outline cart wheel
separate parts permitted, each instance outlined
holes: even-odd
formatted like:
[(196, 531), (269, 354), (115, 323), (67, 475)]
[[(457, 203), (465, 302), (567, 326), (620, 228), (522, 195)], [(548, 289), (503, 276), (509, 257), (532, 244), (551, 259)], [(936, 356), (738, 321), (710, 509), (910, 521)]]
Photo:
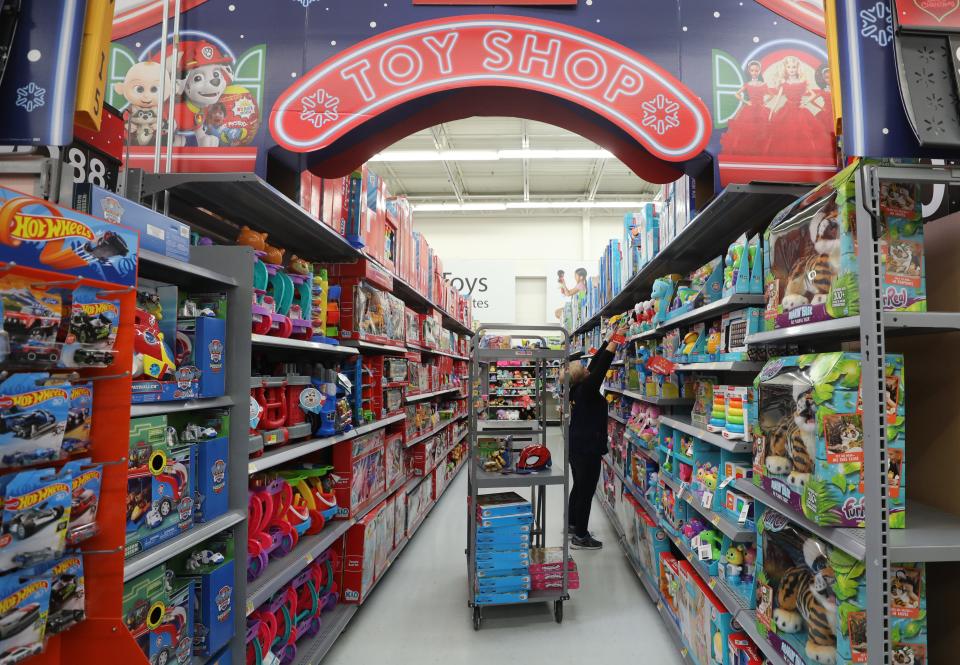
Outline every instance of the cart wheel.
[(559, 601), (555, 601), (554, 608), (555, 619), (558, 624), (563, 622), (563, 601), (557, 600)]
[(480, 629), (482, 620), (481, 609), (480, 607), (474, 607), (473, 616), (473, 622), (474, 630), (477, 631)]

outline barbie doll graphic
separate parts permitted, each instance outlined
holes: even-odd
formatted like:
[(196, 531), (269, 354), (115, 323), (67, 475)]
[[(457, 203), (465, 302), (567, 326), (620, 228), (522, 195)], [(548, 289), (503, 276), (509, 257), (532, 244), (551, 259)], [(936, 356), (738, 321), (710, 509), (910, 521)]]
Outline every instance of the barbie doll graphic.
[(757, 147), (765, 145), (768, 126), (768, 110), (766, 105), (771, 95), (770, 88), (764, 80), (762, 72), (762, 64), (757, 60), (751, 60), (746, 67), (746, 73), (749, 78), (736, 93), (736, 97), (742, 104), (733, 118), (729, 119), (727, 132), (721, 139), (721, 145), (725, 152), (744, 154), (756, 153)]
[(769, 119), (771, 123), (768, 152), (789, 156), (808, 155), (822, 148), (825, 142), (825, 130), (821, 120), (815, 116), (822, 110), (812, 102), (819, 95), (801, 70), (801, 63), (797, 57), (792, 55), (782, 59), (780, 80), (770, 104)]

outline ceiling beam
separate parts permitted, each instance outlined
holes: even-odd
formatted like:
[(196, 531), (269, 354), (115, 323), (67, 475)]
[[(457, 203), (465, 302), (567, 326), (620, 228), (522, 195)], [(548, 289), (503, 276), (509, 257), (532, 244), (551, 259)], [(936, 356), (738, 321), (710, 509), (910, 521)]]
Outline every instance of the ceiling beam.
[[(457, 200), (462, 203), (466, 194), (462, 172), (456, 162), (452, 164), (444, 159), (442, 164)], [(440, 151), (451, 149), (449, 139), (444, 125), (441, 124), (430, 128), (432, 134), (436, 149)]]
[[(651, 194), (632, 192), (621, 192), (623, 193), (605, 194), (601, 200), (606, 201), (631, 201), (653, 199)], [(558, 200), (581, 201), (586, 197), (581, 193), (558, 193), (540, 192), (530, 200)], [(464, 202), (472, 202), (511, 200), (516, 194), (509, 192), (496, 194), (470, 194), (464, 196)], [(407, 198), (412, 202), (450, 201), (450, 194), (437, 193), (435, 194), (428, 194), (408, 195)]]
[(394, 185), (391, 189), (391, 194), (395, 196), (404, 195), (407, 193), (406, 188), (393, 167), (388, 163), (385, 164), (388, 175), (393, 181)]
[[(530, 200), (530, 184), (529, 159), (524, 157), (522, 165), (523, 171), (523, 199), (525, 202)], [(527, 122), (524, 118), (521, 122), (521, 148), (525, 151), (529, 150), (529, 138), (527, 130)]]
[(606, 165), (606, 160), (597, 160), (594, 165), (591, 179), (588, 185), (586, 195), (588, 201), (594, 201), (601, 183)]

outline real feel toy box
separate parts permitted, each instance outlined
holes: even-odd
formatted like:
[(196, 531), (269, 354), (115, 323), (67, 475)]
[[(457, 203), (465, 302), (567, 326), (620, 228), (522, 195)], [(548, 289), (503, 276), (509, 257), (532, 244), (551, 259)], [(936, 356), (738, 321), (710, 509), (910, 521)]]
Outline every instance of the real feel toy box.
[[(840, 665), (868, 662), (866, 647), (866, 588), (864, 563), (820, 540), (773, 509), (764, 508), (757, 521), (759, 546), (756, 588), (758, 628), (788, 663), (833, 663)], [(889, 608), (892, 663), (927, 664), (927, 628), (925, 586), (925, 569), (923, 564), (900, 563), (891, 565), (891, 604)]]
[[(768, 330), (859, 314), (859, 306), (855, 182), (861, 166), (859, 162), (848, 167), (809, 194), (781, 212), (766, 231), (763, 251), (766, 301), (765, 322)], [(926, 296), (922, 212), (918, 185), (883, 182), (881, 186), (880, 215), (883, 307), (890, 311), (926, 311)]]
[(386, 465), (384, 457), (385, 435), (381, 429), (340, 444), (334, 447), (333, 457), (334, 475), (337, 479), (334, 488), (336, 494), (340, 517), (351, 518), (382, 496), (386, 488)]
[[(836, 352), (785, 357), (769, 360), (755, 380), (759, 413), (755, 419), (753, 482), (821, 526), (864, 527), (863, 453), (864, 447), (860, 397), (861, 375), (859, 353)], [(886, 401), (885, 416), (888, 456), (889, 527), (905, 527), (905, 386), (902, 355), (887, 354), (885, 362)]]
[(342, 568), (342, 580), (341, 595), (343, 603), (363, 603), (376, 580), (376, 562), (380, 524), (378, 517), (382, 510), (382, 506), (378, 506), (362, 517), (349, 529), (341, 542), (342, 554), (337, 560)]

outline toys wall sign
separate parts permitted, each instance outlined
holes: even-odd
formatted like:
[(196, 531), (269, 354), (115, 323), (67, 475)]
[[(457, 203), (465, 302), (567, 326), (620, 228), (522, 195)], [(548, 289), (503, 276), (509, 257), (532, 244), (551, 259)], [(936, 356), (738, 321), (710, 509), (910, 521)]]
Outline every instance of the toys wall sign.
[(694, 158), (704, 149), (710, 137), (710, 114), (699, 98), (665, 70), (626, 47), (559, 23), (504, 15), (458, 17), (413, 24), (364, 41), (316, 67), (279, 97), (271, 116), (271, 132), (280, 145), (298, 153), (325, 148), (373, 116), (424, 95), (462, 87), (501, 86), (517, 87), (562, 97), (593, 110), (619, 127), (657, 156), (668, 161), (683, 161)]

